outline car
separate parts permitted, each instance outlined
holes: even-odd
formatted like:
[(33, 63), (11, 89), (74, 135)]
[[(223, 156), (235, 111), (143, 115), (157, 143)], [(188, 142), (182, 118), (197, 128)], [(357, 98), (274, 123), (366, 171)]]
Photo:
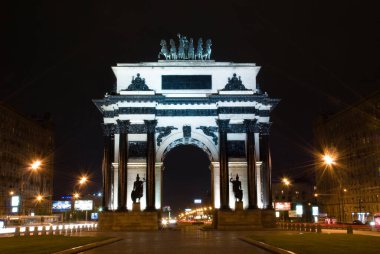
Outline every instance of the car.
[(363, 225), (365, 224), (361, 221), (359, 220), (355, 220), (351, 223), (354, 225)]

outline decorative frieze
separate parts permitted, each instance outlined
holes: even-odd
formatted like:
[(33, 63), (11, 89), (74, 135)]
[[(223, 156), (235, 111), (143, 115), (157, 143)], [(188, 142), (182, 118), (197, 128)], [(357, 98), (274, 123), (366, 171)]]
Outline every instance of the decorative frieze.
[(224, 91), (241, 90), (249, 90), (247, 89), (246, 89), (241, 80), (240, 75), (238, 78), (235, 72), (232, 78), (228, 78), (228, 82), (223, 90)]
[(163, 138), (167, 136), (171, 133), (172, 130), (179, 129), (173, 126), (167, 126), (165, 127), (158, 127), (156, 128), (156, 132), (159, 133), (157, 137), (157, 144), (159, 147), (161, 143)]
[(132, 81), (131, 83), (126, 90), (129, 91), (151, 91), (151, 90), (145, 83), (145, 79), (140, 77), (140, 75), (141, 74), (137, 73), (137, 77), (136, 78), (132, 77)]
[(209, 126), (200, 126), (195, 129), (201, 129), (205, 135), (212, 137), (212, 139), (215, 145), (219, 144), (218, 143), (218, 138), (215, 133), (216, 131), (217, 133), (218, 129), (217, 127)]

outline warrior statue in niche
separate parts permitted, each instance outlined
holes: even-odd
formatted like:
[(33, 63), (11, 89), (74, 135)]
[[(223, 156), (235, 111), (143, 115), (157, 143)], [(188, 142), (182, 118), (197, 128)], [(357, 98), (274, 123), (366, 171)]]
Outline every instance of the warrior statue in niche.
[[(135, 203), (140, 203), (140, 200), (143, 195), (143, 184), (145, 181), (145, 179), (144, 178), (141, 182), (139, 175), (140, 174), (137, 174), (136, 179), (135, 183), (134, 181), (133, 189), (131, 193), (131, 197), (134, 204)], [(138, 198), (138, 202), (137, 201)]]
[(241, 202), (242, 200), (243, 194), (243, 190), (241, 188), (241, 181), (239, 181), (239, 177), (237, 173), (235, 180), (232, 179), (234, 178), (230, 178), (230, 181), (233, 185), (233, 190), (235, 197), (235, 198), (237, 202)]

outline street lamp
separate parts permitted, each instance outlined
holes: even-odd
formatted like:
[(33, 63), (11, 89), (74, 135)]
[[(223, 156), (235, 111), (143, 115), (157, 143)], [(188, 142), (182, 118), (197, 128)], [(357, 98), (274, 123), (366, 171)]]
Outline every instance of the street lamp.
[(43, 201), (43, 196), (40, 194), (36, 196), (36, 201), (39, 203)]
[(285, 177), (283, 178), (282, 179), (282, 183), (286, 186), (292, 185), (291, 184), (291, 183), (289, 179)]
[(79, 185), (81, 185), (81, 186), (87, 183), (88, 179), (88, 177), (84, 175), (85, 176), (81, 176), (79, 180)]
[(33, 163), (32, 161), (31, 168), (33, 171), (37, 171), (40, 167), (42, 164), (43, 163), (39, 160), (35, 160)]
[[(347, 190), (346, 188), (342, 189), (341, 183), (339, 181), (338, 194), (337, 192), (338, 198), (338, 205), (339, 221), (345, 220), (344, 209), (344, 201), (342, 198), (342, 190), (344, 193), (348, 191)], [(322, 156), (322, 160), (325, 166), (330, 167), (332, 170), (333, 168), (333, 167), (336, 163), (336, 155), (330, 152), (327, 153), (326, 153)], [(342, 215), (343, 212), (343, 217)]]
[(322, 158), (323, 161), (325, 165), (331, 167), (335, 164), (336, 164), (335, 157), (333, 155), (329, 154), (324, 154)]

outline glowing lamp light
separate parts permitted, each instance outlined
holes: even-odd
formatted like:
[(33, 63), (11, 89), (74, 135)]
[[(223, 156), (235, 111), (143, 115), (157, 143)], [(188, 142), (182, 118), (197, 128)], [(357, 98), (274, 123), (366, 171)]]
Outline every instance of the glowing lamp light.
[(291, 185), (290, 184), (290, 180), (287, 178), (283, 178), (282, 181), (283, 184), (287, 186)]
[(41, 195), (37, 195), (36, 197), (36, 201), (39, 202), (41, 202), (43, 200), (43, 196)]
[(76, 200), (77, 199), (80, 197), (79, 193), (74, 193), (73, 196)]
[(41, 165), (42, 164), (40, 160), (38, 160), (34, 161), (31, 165), (31, 169), (33, 170), (35, 170), (39, 169), (39, 168)]
[(334, 164), (335, 164), (335, 160), (331, 155), (327, 154), (323, 156), (323, 160), (326, 165), (330, 166)]
[(88, 177), (86, 176), (82, 176), (79, 181), (80, 186), (81, 185), (85, 184), (88, 180)]

